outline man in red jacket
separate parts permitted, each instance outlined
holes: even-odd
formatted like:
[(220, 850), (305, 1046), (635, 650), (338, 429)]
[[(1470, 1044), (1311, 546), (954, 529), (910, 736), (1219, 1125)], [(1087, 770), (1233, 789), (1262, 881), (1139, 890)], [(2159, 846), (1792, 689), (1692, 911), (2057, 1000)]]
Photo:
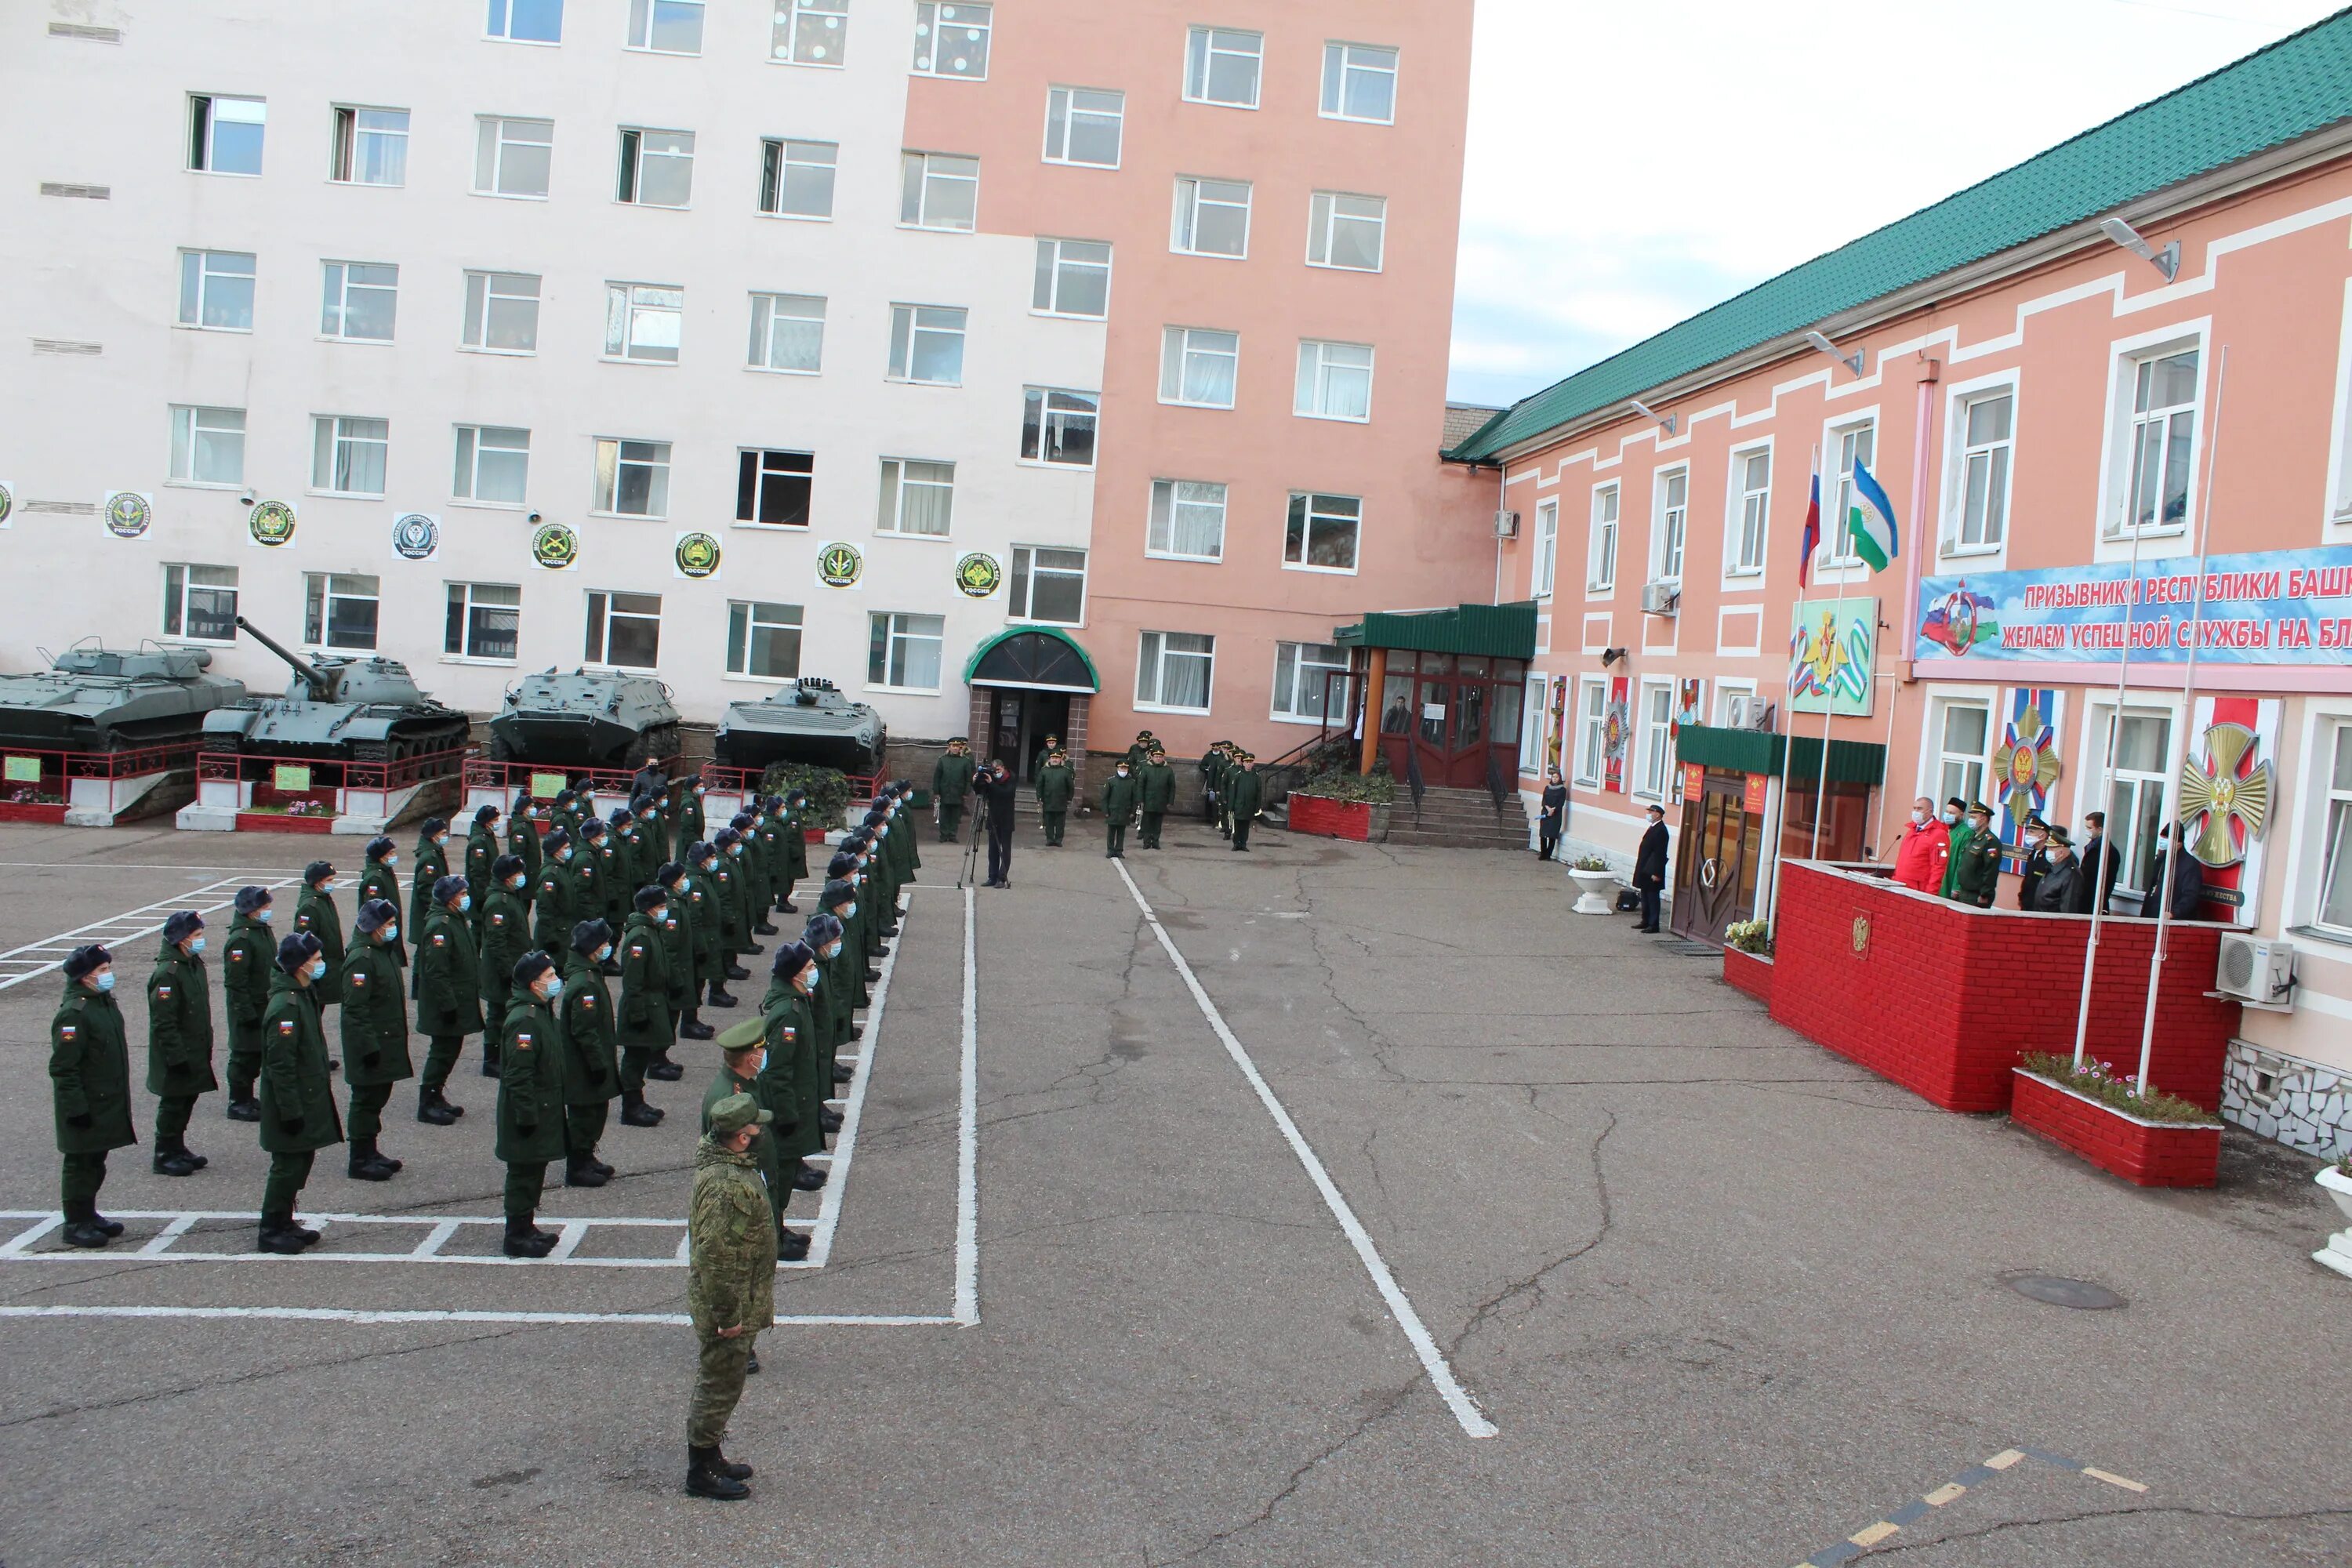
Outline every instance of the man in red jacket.
[(1937, 819), (1933, 800), (1923, 795), (1915, 801), (1909, 827), (1897, 844), (1894, 882), (1933, 896), (1940, 896), (1950, 852), (1949, 835), (1946, 825)]

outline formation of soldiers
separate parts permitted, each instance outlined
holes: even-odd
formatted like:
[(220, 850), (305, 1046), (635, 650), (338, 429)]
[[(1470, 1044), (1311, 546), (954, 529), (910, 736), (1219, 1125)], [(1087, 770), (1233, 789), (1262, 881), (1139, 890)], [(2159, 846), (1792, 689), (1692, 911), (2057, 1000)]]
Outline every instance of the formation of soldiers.
[[(1124, 858), (1128, 829), (1137, 827), (1139, 848), (1160, 849), (1165, 817), (1176, 800), (1176, 776), (1161, 743), (1147, 730), (1141, 731), (1102, 783), (1097, 802), (1106, 827), (1106, 858)], [(1217, 827), (1236, 851), (1247, 851), (1250, 829), (1264, 809), (1264, 780), (1255, 771), (1255, 756), (1231, 742), (1216, 742), (1198, 763), (1203, 784), (1204, 821)], [(1034, 783), (1045, 847), (1064, 845), (1068, 813), (1076, 792), (1076, 774), (1059, 738), (1048, 735)], [(940, 840), (957, 843), (966, 794), (973, 788), (971, 758), (966, 740), (954, 737), (934, 768), (933, 793)]]

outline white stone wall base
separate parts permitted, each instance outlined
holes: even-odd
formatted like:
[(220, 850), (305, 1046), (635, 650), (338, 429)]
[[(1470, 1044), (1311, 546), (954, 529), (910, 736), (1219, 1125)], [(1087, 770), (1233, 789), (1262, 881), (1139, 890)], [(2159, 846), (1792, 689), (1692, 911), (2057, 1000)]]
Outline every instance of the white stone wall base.
[(2327, 1247), (2312, 1254), (2314, 1260), (2347, 1278), (2352, 1278), (2352, 1228), (2332, 1235)]
[(174, 826), (181, 830), (196, 831), (232, 832), (236, 830), (238, 810), (233, 806), (222, 806), (196, 802), (183, 807), (174, 816)]

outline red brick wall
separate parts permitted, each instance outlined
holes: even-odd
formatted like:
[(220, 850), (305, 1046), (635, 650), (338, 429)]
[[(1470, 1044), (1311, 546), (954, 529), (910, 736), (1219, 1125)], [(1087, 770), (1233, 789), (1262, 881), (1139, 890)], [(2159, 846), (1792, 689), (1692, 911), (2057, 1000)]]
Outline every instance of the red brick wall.
[[(2012, 1068), (2023, 1050), (2072, 1053), (2089, 917), (1976, 910), (1894, 887), (1885, 881), (1792, 861), (1782, 870), (1770, 1010), (1774, 1019), (1948, 1110), (1984, 1112), (2009, 1108)], [(2175, 926), (2160, 986), (2150, 1078), (2158, 1088), (2216, 1109), (2226, 1043), (2238, 1026), (2239, 1005), (2209, 998), (2218, 951), (2219, 927)], [(2136, 1072), (2156, 922), (2112, 917), (2103, 922), (2087, 1050), (2124, 1072)], [(1854, 951), (1856, 918), (1868, 920), (1867, 947)]]
[(2221, 1136), (2219, 1128), (2146, 1126), (2027, 1074), (2015, 1074), (2011, 1115), (2018, 1123), (2066, 1147), (2110, 1173), (2142, 1186), (2211, 1186), (2216, 1183)]
[(1723, 977), (1727, 983), (1760, 1002), (1770, 1005), (1776, 964), (1772, 961), (1727, 945), (1723, 951)]
[(1294, 793), (1288, 798), (1288, 826), (1290, 831), (1360, 841), (1368, 841), (1371, 809), (1368, 804), (1338, 801)]

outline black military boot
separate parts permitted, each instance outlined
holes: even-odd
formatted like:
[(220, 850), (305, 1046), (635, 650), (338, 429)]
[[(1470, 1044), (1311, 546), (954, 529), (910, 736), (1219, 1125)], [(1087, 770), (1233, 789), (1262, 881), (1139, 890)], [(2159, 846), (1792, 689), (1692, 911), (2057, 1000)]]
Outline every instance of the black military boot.
[(177, 1140), (158, 1137), (152, 1163), (153, 1172), (158, 1174), (175, 1177), (192, 1176), (200, 1167), (179, 1149)]
[(796, 914), (800, 912), (798, 906), (788, 898), (782, 898), (777, 900), (775, 908), (781, 912), (791, 914)]
[(597, 1170), (595, 1162), (588, 1155), (575, 1152), (567, 1157), (564, 1182), (566, 1186), (599, 1187), (606, 1184), (607, 1177)]
[(715, 1447), (689, 1447), (689, 1463), (685, 1489), (688, 1494), (722, 1500), (738, 1500), (750, 1496), (750, 1489), (741, 1481), (723, 1474), (713, 1468), (710, 1462), (719, 1451)]
[(175, 1136), (173, 1142), (174, 1152), (200, 1171), (205, 1168), (209, 1163), (208, 1158), (191, 1150), (186, 1143), (184, 1134)]
[(792, 1179), (792, 1185), (795, 1190), (814, 1192), (823, 1189), (827, 1184), (828, 1174), (826, 1171), (804, 1164)]
[(806, 1259), (811, 1241), (806, 1234), (786, 1229), (779, 1229), (779, 1259), (782, 1262), (798, 1262)]
[(863, 1024), (853, 1023), (850, 1027), (850, 1039), (855, 1040), (863, 1040), (865, 1032)]
[(111, 1238), (98, 1222), (94, 1203), (81, 1202), (68, 1206), (62, 1237), (67, 1246), (80, 1248), (104, 1248)]
[(624, 1090), (622, 1096), (622, 1109), (618, 1119), (625, 1126), (649, 1127), (658, 1125), (665, 1117), (664, 1111), (646, 1103), (641, 1090)]
[(416, 1121), (432, 1125), (444, 1126), (454, 1124), (462, 1110), (447, 1102), (438, 1088), (420, 1088)]
[(517, 1258), (543, 1258), (551, 1251), (558, 1237), (537, 1230), (529, 1215), (520, 1219), (510, 1216), (507, 1219), (502, 1247), (505, 1256)]
[(261, 1252), (289, 1256), (299, 1254), (307, 1245), (291, 1226), (289, 1215), (266, 1213), (260, 1216), (257, 1248)]
[(678, 1031), (681, 1037), (692, 1039), (709, 1039), (714, 1037), (716, 1031), (714, 1027), (701, 1023), (698, 1018), (697, 1008), (689, 1007), (682, 1017)]
[(709, 1466), (712, 1470), (733, 1480), (743, 1481), (751, 1479), (755, 1473), (753, 1467), (728, 1460), (719, 1446), (713, 1446), (710, 1451), (712, 1457)]
[[(733, 1008), (739, 1005), (738, 999), (726, 991), (721, 982), (713, 981), (709, 983), (707, 1000), (709, 1005)], [(742, 978), (743, 974), (736, 977)]]
[(373, 1182), (388, 1181), (399, 1166), (384, 1160), (375, 1152), (373, 1141), (370, 1139), (352, 1139), (350, 1142), (346, 1174), (352, 1179)]
[(879, 982), (882, 977), (878, 970), (869, 966), (864, 972), (864, 979), (868, 982)]
[(233, 1093), (226, 1104), (225, 1113), (226, 1119), (247, 1122), (257, 1122), (259, 1119), (259, 1109), (257, 1100), (249, 1094), (240, 1098)]
[(822, 1131), (827, 1134), (839, 1133), (843, 1125), (843, 1118), (840, 1113), (828, 1110), (821, 1110), (819, 1119)]
[[(749, 969), (740, 964), (731, 962), (726, 964), (724, 971), (724, 978), (730, 980), (745, 980), (751, 977)], [(751, 951), (758, 952), (761, 950), (755, 948)]]
[(499, 1049), (485, 1041), (480, 1068), (481, 1076), (496, 1079), (501, 1075)]
[(836, 1063), (832, 1069), (833, 1081), (837, 1085), (851, 1083), (855, 1076), (855, 1069), (847, 1065)]
[(646, 1076), (650, 1079), (661, 1081), (677, 1081), (683, 1078), (683, 1067), (668, 1058), (667, 1051), (656, 1053), (656, 1058), (647, 1066)]
[(752, 927), (753, 934), (765, 935), (773, 935), (778, 934), (778, 928), (763, 920)]
[[(748, 942), (742, 951), (754, 954), (764, 954), (767, 949), (760, 944), (753, 942)], [(733, 976), (739, 978), (742, 976)]]

